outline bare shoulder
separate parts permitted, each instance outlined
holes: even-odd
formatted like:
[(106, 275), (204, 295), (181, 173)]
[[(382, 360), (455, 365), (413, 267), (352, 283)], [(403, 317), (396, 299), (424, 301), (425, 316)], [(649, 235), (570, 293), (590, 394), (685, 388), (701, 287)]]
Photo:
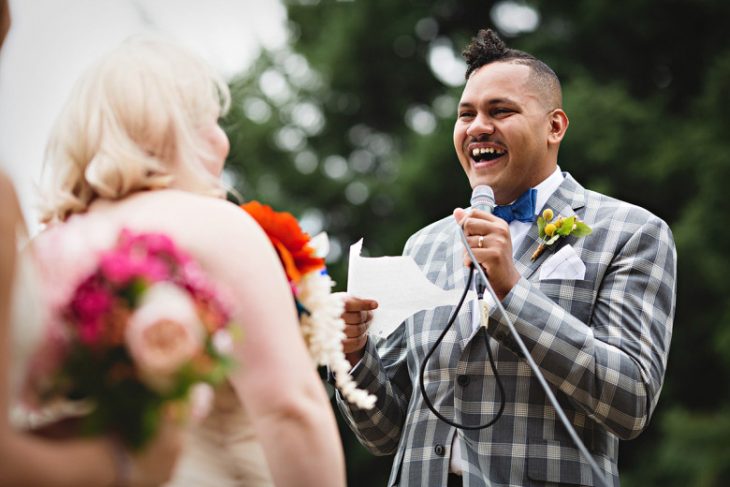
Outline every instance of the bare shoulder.
[(221, 218), (234, 211), (241, 211), (237, 205), (228, 201), (222, 199), (200, 195), (184, 191), (174, 190), (160, 190), (141, 193), (129, 198), (129, 206), (146, 206), (157, 211), (162, 211), (166, 212), (173, 211), (181, 215), (189, 216), (193, 218), (200, 214), (204, 214), (208, 215), (212, 212), (221, 214)]
[(167, 190), (151, 192), (134, 197), (120, 208), (120, 224), (143, 230), (160, 231), (170, 235), (183, 246), (210, 264), (223, 260), (229, 265), (241, 265), (252, 260), (247, 258), (253, 253), (274, 253), (268, 239), (258, 224), (243, 210), (236, 204), (224, 200), (178, 191)]
[(197, 233), (202, 236), (211, 234), (216, 235), (221, 233), (234, 235), (247, 234), (251, 232), (257, 233), (261, 231), (255, 221), (236, 204), (220, 199), (198, 195), (181, 191), (168, 190), (164, 191), (155, 191), (140, 195), (130, 200), (123, 210), (130, 219), (158, 226), (162, 229), (174, 229)]
[(119, 201), (96, 201), (86, 213), (74, 215), (59, 227), (59, 234), (78, 235), (87, 243), (95, 242), (95, 247), (103, 248), (112, 242), (120, 229), (125, 228), (139, 232), (151, 232), (168, 234), (178, 244), (204, 263), (214, 268), (250, 266), (252, 251), (256, 254), (266, 254), (274, 252), (268, 239), (258, 224), (236, 204), (219, 199), (175, 190), (157, 190), (138, 193)]

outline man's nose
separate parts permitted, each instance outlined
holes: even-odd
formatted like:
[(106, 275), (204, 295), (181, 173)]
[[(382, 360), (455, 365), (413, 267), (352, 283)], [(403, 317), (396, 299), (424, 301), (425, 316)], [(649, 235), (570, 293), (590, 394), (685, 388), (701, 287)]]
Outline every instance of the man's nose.
[(482, 114), (477, 114), (467, 128), (466, 132), (468, 136), (476, 138), (483, 135), (492, 135), (495, 131), (495, 126), (490, 118)]

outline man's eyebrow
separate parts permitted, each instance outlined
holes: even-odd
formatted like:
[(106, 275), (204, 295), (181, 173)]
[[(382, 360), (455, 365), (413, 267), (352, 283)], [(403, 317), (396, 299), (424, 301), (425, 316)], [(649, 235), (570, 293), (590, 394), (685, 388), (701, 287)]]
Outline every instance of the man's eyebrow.
[(517, 101), (513, 99), (508, 97), (503, 97), (505, 98), (496, 98), (489, 101), (492, 104), (500, 103), (513, 104), (517, 104)]
[[(492, 98), (485, 101), (484, 103), (488, 105), (501, 104), (499, 103), (511, 104), (513, 105), (517, 103), (516, 101), (510, 98), (506, 97), (500, 98)], [(459, 103), (459, 107), (471, 107), (475, 105), (475, 104), (469, 101), (463, 101)]]

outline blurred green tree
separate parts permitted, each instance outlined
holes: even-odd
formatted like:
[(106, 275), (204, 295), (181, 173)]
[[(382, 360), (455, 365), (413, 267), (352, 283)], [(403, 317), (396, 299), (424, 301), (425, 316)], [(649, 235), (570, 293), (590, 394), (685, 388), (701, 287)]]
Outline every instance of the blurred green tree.
[[(564, 104), (572, 123), (560, 153), (560, 165), (588, 187), (646, 207), (666, 220), (674, 231), (678, 249), (678, 304), (668, 370), (663, 394), (649, 429), (636, 440), (622, 443), (620, 466), (624, 485), (711, 486), (730, 485), (730, 300), (729, 226), (723, 223), (730, 212), (727, 185), (730, 177), (730, 37), (726, 32), (730, 3), (722, 0), (614, 0), (529, 2), (469, 0), (372, 0), (366, 1), (288, 0), (290, 46), (261, 56), (258, 63), (232, 83), (235, 104), (223, 123), (233, 143), (227, 174), (245, 199), (257, 199), (297, 215), (311, 234), (325, 229), (333, 240), (328, 266), (341, 291), (346, 284), (347, 247), (362, 236), (370, 255), (398, 254), (410, 233), (468, 203), (470, 189), (453, 152), (451, 133), (464, 76), (459, 51), (480, 28), (496, 27), (510, 45), (533, 53), (549, 62), (564, 82)], [(345, 428), (343, 432), (350, 486), (385, 485), (391, 459), (371, 457)]]

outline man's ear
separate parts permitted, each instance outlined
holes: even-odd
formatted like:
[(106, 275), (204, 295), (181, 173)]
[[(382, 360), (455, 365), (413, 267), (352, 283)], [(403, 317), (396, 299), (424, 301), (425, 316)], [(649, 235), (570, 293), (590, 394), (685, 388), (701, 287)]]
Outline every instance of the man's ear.
[(548, 142), (552, 144), (559, 144), (562, 140), (567, 130), (569, 124), (569, 120), (566, 113), (560, 108), (556, 108), (549, 114), (548, 137)]

